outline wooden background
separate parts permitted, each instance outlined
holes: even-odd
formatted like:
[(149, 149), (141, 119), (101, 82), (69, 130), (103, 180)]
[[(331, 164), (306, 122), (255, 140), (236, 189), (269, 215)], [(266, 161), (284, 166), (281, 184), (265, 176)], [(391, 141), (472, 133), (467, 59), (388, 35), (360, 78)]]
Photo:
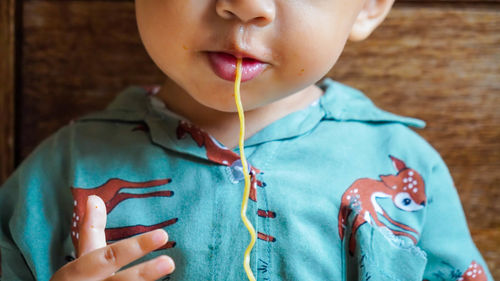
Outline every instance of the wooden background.
[[(418, 132), (438, 149), (449, 166), (459, 191), (474, 239), (486, 259), (495, 278), (500, 279), (500, 206), (500, 188), (496, 186), (500, 181), (500, 36), (500, 0), (448, 0), (399, 0), (384, 24), (365, 42), (347, 44), (345, 52), (328, 76), (363, 90), (382, 108), (400, 114), (416, 117), (428, 121), (428, 127)], [(157, 84), (163, 81), (162, 74), (148, 57), (140, 42), (134, 17), (134, 3), (130, 0), (87, 1), (67, 0), (0, 0), (0, 184), (33, 149), (42, 140), (75, 117), (102, 108), (121, 90), (131, 84)]]

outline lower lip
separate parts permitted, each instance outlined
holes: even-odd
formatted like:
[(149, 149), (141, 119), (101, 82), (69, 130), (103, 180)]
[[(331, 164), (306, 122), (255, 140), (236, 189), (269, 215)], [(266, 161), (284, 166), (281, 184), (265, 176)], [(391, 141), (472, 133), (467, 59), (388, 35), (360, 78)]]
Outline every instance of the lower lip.
[[(230, 81), (235, 81), (236, 64), (237, 60), (236, 57), (230, 54), (219, 52), (208, 52), (208, 58), (213, 71), (216, 75), (225, 80)], [(267, 64), (257, 60), (248, 58), (243, 58), (242, 62), (242, 66), (241, 81), (243, 82), (248, 81), (253, 79), (261, 73), (265, 68)]]

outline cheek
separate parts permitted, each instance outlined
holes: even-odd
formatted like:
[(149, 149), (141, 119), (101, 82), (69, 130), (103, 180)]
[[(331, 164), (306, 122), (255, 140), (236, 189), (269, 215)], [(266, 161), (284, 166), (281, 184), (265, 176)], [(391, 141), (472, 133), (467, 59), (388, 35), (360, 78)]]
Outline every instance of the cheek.
[[(340, 20), (338, 13), (317, 12), (317, 9), (311, 9), (309, 13), (297, 14), (288, 18), (282, 24), (281, 34), (286, 34), (279, 47), (281, 53), (283, 57), (281, 68), (285, 70), (287, 76), (293, 75), (306, 78), (311, 78), (315, 82), (323, 77), (331, 68), (335, 63), (342, 52), (348, 37), (350, 30), (350, 23)], [(289, 31), (293, 29), (293, 33)]]
[(287, 77), (291, 77), (295, 76), (299, 79), (305, 79), (309, 82), (314, 83), (323, 77), (334, 65), (342, 51), (346, 41), (344, 38), (338, 38), (338, 34), (334, 34), (327, 32), (322, 28), (316, 28), (306, 32), (302, 32), (303, 36), (295, 36), (289, 39), (282, 47), (286, 56), (282, 61), (283, 64), (280, 68)]
[[(150, 56), (157, 66), (166, 74), (170, 65), (185, 65), (185, 63), (179, 63), (184, 59), (183, 54), (186, 53), (186, 40), (187, 33), (185, 29), (186, 24), (184, 22), (187, 17), (184, 14), (184, 9), (176, 4), (183, 1), (173, 1), (171, 4), (169, 1), (143, 0), (136, 0), (136, 14), (139, 32), (144, 46)], [(167, 2), (169, 2), (171, 6), (167, 6)]]
[[(154, 11), (152, 1), (144, 0), (142, 1), (136, 1), (136, 10), (138, 27), (142, 42), (151, 58), (158, 64), (158, 61), (162, 61), (162, 55), (168, 53), (168, 48), (172, 45), (167, 43), (167, 36), (163, 36), (169, 31), (165, 28), (171, 24), (159, 18), (159, 9)], [(163, 49), (166, 52), (162, 52)]]

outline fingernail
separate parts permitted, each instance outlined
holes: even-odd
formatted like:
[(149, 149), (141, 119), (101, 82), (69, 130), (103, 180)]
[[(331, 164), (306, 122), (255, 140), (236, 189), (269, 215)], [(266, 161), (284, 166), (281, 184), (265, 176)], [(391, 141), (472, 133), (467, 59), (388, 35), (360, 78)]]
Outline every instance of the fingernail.
[(93, 195), (88, 196), (88, 200), (87, 198), (89, 205), (90, 203), (92, 207), (98, 208), (97, 200), (97, 196)]
[(104, 203), (100, 197), (96, 195), (89, 195), (87, 199), (87, 208), (91, 208), (92, 209), (97, 210), (100, 212), (105, 212), (106, 210), (106, 208), (104, 204), (102, 203)]
[(155, 245), (161, 245), (165, 244), (166, 240), (167, 240), (167, 236), (165, 231), (161, 230), (155, 230), (152, 236), (152, 241), (153, 241)]
[(172, 259), (170, 257), (166, 256), (161, 256), (157, 258), (156, 267), (159, 273), (163, 274), (167, 274), (172, 272), (174, 268), (174, 263)]

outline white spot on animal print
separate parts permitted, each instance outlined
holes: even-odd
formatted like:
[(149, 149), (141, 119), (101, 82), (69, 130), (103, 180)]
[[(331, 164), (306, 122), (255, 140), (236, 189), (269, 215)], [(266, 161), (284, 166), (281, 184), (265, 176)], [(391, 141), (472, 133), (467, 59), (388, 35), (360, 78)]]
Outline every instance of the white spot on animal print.
[(404, 183), (407, 183), (408, 181), (407, 177), (406, 179), (405, 177), (403, 180)]
[(371, 219), (370, 215), (368, 211), (365, 211), (364, 216), (365, 221), (366, 221), (371, 224)]
[(414, 188), (413, 191), (415, 193), (417, 193), (418, 189), (419, 188)]
[(413, 184), (410, 183), (408, 186), (410, 189), (413, 188)]
[(409, 174), (411, 176), (415, 175), (414, 174), (413, 171), (409, 171), (408, 175)]
[(72, 232), (72, 236), (75, 236), (75, 232), (73, 230)]
[(76, 233), (76, 239), (79, 239), (79, 233)]
[(346, 198), (348, 199), (346, 200), (350, 200), (351, 198), (352, 197), (348, 195)]
[(357, 193), (358, 191), (358, 189), (354, 189), (354, 193)]
[(392, 189), (397, 189), (397, 187), (398, 186), (394, 185), (393, 184)]
[(413, 182), (414, 185), (417, 185), (418, 182), (415, 180)]
[(75, 218), (76, 214), (74, 212), (73, 214), (73, 218)]
[(74, 206), (77, 206), (77, 202), (78, 201), (74, 200)]

